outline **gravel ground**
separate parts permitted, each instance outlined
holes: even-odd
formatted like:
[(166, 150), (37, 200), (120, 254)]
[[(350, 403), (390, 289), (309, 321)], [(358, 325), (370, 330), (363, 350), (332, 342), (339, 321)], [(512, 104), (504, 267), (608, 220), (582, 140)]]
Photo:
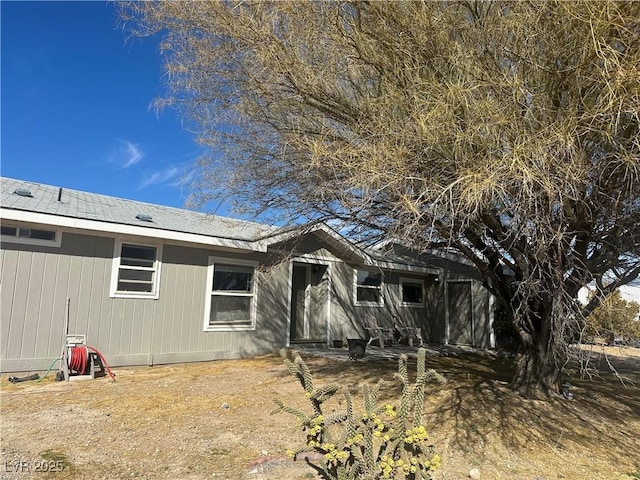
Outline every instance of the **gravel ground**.
[[(203, 479), (308, 480), (319, 478), (314, 469), (302, 462), (289, 462), (284, 452), (303, 440), (289, 415), (271, 415), (274, 395), (302, 409), (307, 405), (299, 385), (287, 372), (277, 355), (251, 359), (164, 366), (113, 369), (118, 379), (113, 383), (108, 377), (85, 381), (55, 382), (51, 373), (43, 382), (8, 383), (6, 374), (0, 378), (0, 399), (1, 479), (81, 479), (88, 478)], [(640, 350), (594, 352), (593, 363), (603, 371), (592, 380), (572, 379), (574, 400), (555, 399), (547, 402), (524, 400), (507, 388), (512, 360), (500, 356), (460, 350), (432, 351), (428, 363), (448, 379), (445, 385), (428, 385), (425, 413), (431, 440), (444, 461), (434, 478), (448, 480), (468, 478), (469, 471), (477, 467), (483, 480), (525, 480), (542, 479), (611, 480), (640, 468), (640, 388), (636, 382), (640, 371)], [(400, 350), (368, 348), (364, 360), (349, 363), (345, 350), (331, 350), (322, 355), (302, 352), (319, 385), (336, 381), (359, 398), (362, 386), (384, 378), (381, 401), (396, 399), (399, 391), (392, 377)], [(627, 379), (625, 388), (607, 369), (612, 362)]]

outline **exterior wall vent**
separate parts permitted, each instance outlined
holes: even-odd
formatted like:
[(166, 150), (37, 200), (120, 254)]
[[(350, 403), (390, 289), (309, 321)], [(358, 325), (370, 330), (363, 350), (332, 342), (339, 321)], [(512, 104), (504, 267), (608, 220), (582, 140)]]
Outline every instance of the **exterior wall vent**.
[(136, 215), (136, 219), (146, 222), (153, 222), (153, 220), (152, 216), (147, 214), (140, 213)]
[(14, 190), (14, 194), (25, 197), (33, 197), (33, 196), (30, 190), (25, 188), (17, 188)]

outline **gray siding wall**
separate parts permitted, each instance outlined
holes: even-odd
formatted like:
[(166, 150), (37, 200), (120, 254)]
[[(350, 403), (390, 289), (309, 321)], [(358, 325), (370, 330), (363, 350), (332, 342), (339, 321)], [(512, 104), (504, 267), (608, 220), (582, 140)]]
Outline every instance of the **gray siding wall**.
[[(233, 357), (274, 351), (286, 343), (287, 267), (282, 265), (271, 265), (264, 256), (243, 254), (165, 244), (163, 250), (159, 299), (111, 298), (109, 294), (115, 240), (111, 238), (64, 232), (60, 248), (3, 243), (1, 251), (0, 330), (0, 371), (27, 371), (47, 368), (62, 353), (68, 298), (69, 302), (69, 333), (86, 334), (88, 345), (98, 349), (106, 358), (110, 366), (198, 361)], [(206, 280), (209, 256), (254, 260), (271, 267), (266, 271), (260, 270), (256, 279), (258, 286), (256, 331), (203, 332)], [(126, 239), (131, 242), (148, 243), (143, 240)]]
[[(388, 328), (393, 327), (394, 317), (402, 324), (421, 328), (424, 341), (433, 344), (442, 344), (447, 342), (447, 326), (448, 316), (445, 285), (447, 281), (469, 281), (471, 285), (474, 329), (474, 347), (491, 348), (491, 318), (489, 310), (490, 294), (475, 276), (471, 276), (471, 272), (452, 263), (440, 265), (441, 271), (436, 282), (434, 276), (400, 272), (386, 272), (382, 290), (384, 301), (383, 306), (356, 306), (353, 300), (353, 268), (363, 268), (353, 264), (337, 263), (332, 267), (333, 290), (332, 297), (331, 339), (358, 338), (366, 338), (365, 319), (369, 314), (375, 316), (379, 325)], [(425, 288), (425, 303), (424, 307), (402, 305), (400, 285), (402, 279), (410, 279), (423, 280)]]
[[(60, 248), (4, 243), (0, 251), (0, 372), (46, 369), (62, 353), (68, 299), (69, 333), (87, 335), (87, 344), (102, 352), (111, 366), (156, 364), (229, 358), (273, 352), (287, 344), (290, 301), (289, 264), (276, 255), (236, 252), (169, 244), (163, 244), (159, 299), (113, 298), (109, 297), (115, 238), (64, 231)], [(364, 321), (367, 314), (375, 315), (380, 325), (391, 327), (395, 316), (405, 324), (421, 327), (424, 339), (430, 343), (444, 343), (447, 339), (446, 281), (466, 280), (471, 282), (475, 346), (489, 347), (491, 342), (489, 295), (471, 268), (454, 262), (440, 259), (440, 279), (436, 283), (433, 276), (386, 271), (383, 287), (384, 306), (355, 306), (353, 298), (354, 264), (346, 263), (339, 258), (345, 254), (307, 237), (296, 249), (299, 253), (327, 266), (330, 277), (330, 340), (349, 338), (366, 338)], [(210, 256), (255, 261), (260, 265), (256, 275), (257, 329), (245, 331), (203, 331), (207, 271)], [(424, 279), (426, 290), (424, 307), (406, 307), (401, 305), (400, 278)], [(121, 238), (127, 242), (146, 244), (145, 239)]]
[[(441, 282), (435, 282), (433, 275), (419, 275), (407, 273), (386, 272), (382, 289), (384, 304), (380, 306), (361, 306), (354, 303), (353, 297), (354, 279), (354, 269), (363, 268), (352, 264), (339, 263), (335, 265), (333, 279), (334, 294), (332, 296), (334, 303), (332, 307), (332, 338), (366, 338), (365, 319), (368, 315), (374, 316), (380, 326), (390, 328), (394, 326), (394, 317), (402, 324), (421, 328), (424, 341), (431, 343), (440, 343), (444, 338), (444, 325), (445, 311), (444, 296)], [(406, 278), (424, 281), (425, 291), (425, 303), (423, 307), (402, 305), (400, 285), (401, 280)]]

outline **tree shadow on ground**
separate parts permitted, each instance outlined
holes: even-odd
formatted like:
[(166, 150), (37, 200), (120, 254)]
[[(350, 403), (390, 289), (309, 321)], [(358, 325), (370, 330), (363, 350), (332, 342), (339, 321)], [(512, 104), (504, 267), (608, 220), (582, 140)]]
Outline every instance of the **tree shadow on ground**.
[[(571, 379), (573, 400), (560, 397), (544, 400), (532, 400), (524, 398), (509, 388), (508, 384), (513, 374), (513, 360), (492, 355), (475, 353), (450, 356), (429, 355), (427, 359), (427, 368), (432, 368), (445, 377), (446, 384), (429, 383), (426, 388), (425, 424), (436, 434), (441, 430), (452, 446), (462, 451), (481, 452), (493, 442), (499, 441), (506, 448), (514, 451), (540, 445), (560, 451), (572, 447), (603, 445), (615, 445), (615, 455), (633, 458), (637, 457), (640, 402), (640, 384), (627, 382), (623, 385), (608, 368), (600, 369), (599, 376), (591, 379)], [(393, 376), (397, 369), (397, 360), (374, 360), (351, 362), (303, 355), (319, 386), (328, 383), (336, 383), (357, 397), (365, 384), (371, 385), (383, 380), (380, 392), (380, 402), (399, 397), (400, 386)], [(640, 363), (625, 367), (629, 377), (640, 373)], [(409, 358), (409, 373), (415, 373), (415, 358)]]

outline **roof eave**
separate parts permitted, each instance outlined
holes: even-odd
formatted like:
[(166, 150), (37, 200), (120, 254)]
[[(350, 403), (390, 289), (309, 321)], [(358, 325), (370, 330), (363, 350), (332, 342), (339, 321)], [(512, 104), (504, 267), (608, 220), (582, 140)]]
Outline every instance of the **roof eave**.
[(139, 226), (57, 215), (6, 208), (0, 209), (2, 218), (8, 220), (37, 223), (45, 225), (96, 232), (110, 233), (158, 239), (169, 241), (182, 242), (208, 246), (212, 246), (239, 249), (251, 251), (266, 252), (266, 247), (259, 242), (255, 242), (251, 240), (220, 237), (161, 229), (148, 226)]
[(437, 268), (414, 265), (376, 260), (372, 260), (372, 262), (366, 265), (373, 266), (382, 270), (387, 270), (392, 271), (412, 273), (421, 274), (432, 274), (437, 275), (442, 272)]

